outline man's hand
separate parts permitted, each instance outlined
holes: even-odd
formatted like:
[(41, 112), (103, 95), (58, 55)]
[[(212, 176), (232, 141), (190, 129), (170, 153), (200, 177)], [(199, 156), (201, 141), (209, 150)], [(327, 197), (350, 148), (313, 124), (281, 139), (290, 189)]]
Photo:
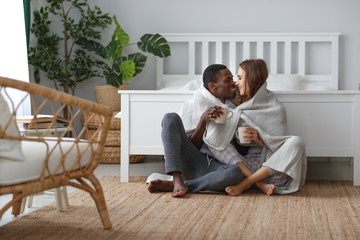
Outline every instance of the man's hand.
[(210, 120), (211, 118), (215, 119), (220, 116), (224, 114), (222, 111), (223, 108), (219, 106), (213, 106), (211, 107), (203, 113), (197, 126), (197, 127), (194, 132), (190, 139), (197, 148), (200, 149), (203, 143), (203, 135), (206, 129), (206, 125)]
[(200, 122), (203, 121), (206, 123), (210, 121), (211, 118), (216, 119), (218, 117), (219, 117), (224, 114), (222, 110), (223, 108), (219, 106), (213, 106), (211, 107), (203, 113), (201, 117)]

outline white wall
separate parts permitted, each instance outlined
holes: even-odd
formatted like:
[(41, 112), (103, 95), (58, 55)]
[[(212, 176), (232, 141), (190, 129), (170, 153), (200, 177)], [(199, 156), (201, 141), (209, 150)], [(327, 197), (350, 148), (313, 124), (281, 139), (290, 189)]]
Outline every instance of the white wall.
[(0, 30), (1, 34), (0, 41), (0, 76), (11, 78), (24, 81), (29, 81), (28, 73), (26, 41), (24, 20), (24, 16), (23, 5), (22, 1), (12, 1), (7, 4), (4, 0), (0, 4)]
[[(339, 88), (348, 90), (357, 89), (360, 82), (358, 75), (358, 68), (360, 52), (360, 33), (358, 25), (360, 21), (360, 0), (347, 0), (343, 1), (335, 0), (251, 0), (226, 0), (222, 1), (208, 0), (184, 0), (180, 1), (162, 0), (101, 0), (91, 0), (90, 3), (99, 5), (104, 12), (109, 12), (111, 16), (115, 14), (122, 26), (129, 35), (132, 42), (136, 42), (143, 33), (201, 32), (247, 32), (251, 33), (258, 32), (341, 32), (340, 47)], [(143, 72), (130, 81), (130, 89), (155, 89), (155, 58), (150, 56)], [(94, 100), (93, 85), (105, 82), (99, 79), (88, 81), (78, 88), (77, 95)], [(109, 38), (111, 31), (107, 29), (104, 33), (104, 38)]]
[[(0, 40), (0, 76), (11, 78), (27, 82), (29, 82), (28, 66), (27, 59), (27, 53), (26, 38), (24, 20), (23, 1), (0, 1), (0, 31), (1, 35)], [(13, 89), (8, 89), (7, 93), (13, 97), (13, 103), (15, 107), (25, 96), (24, 92)], [(30, 100), (28, 97), (17, 111), (17, 116), (30, 115)], [(12, 109), (12, 105), (8, 99), (9, 98), (4, 97), (11, 109)]]

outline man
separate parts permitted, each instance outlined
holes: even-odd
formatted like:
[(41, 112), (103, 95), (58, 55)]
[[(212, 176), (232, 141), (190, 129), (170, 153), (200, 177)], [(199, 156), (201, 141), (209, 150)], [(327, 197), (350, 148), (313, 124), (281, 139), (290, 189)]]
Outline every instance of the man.
[[(150, 182), (148, 188), (149, 192), (158, 192), (167, 191), (172, 192), (173, 197), (181, 196), (189, 192), (196, 192), (204, 190), (224, 191), (226, 187), (238, 183), (244, 178), (240, 168), (236, 165), (229, 165), (217, 162), (203, 141), (203, 136), (206, 130), (206, 126), (211, 119), (215, 119), (223, 114), (221, 106), (212, 106), (203, 112), (195, 129), (189, 137), (186, 134), (183, 122), (179, 115), (175, 113), (169, 113), (164, 116), (162, 123), (162, 132), (161, 134), (164, 147), (166, 173), (173, 176), (173, 181), (155, 180)], [(235, 97), (236, 92), (235, 83), (233, 80), (233, 76), (226, 66), (218, 64), (214, 64), (207, 67), (203, 74), (203, 82), (204, 86), (212, 95), (226, 105), (232, 104), (226, 100)]]

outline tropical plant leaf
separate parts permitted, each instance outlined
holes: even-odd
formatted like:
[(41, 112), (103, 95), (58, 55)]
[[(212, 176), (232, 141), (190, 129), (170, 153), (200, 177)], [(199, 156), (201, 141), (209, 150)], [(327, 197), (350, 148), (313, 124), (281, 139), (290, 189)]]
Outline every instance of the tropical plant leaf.
[(123, 84), (122, 78), (121, 75), (116, 74), (115, 72), (111, 72), (103, 70), (105, 71), (103, 73), (106, 79), (106, 83), (113, 86), (117, 88), (121, 85)]
[(122, 77), (122, 81), (127, 81), (131, 80), (131, 79), (135, 73), (135, 64), (132, 60), (128, 60), (123, 62), (122, 62), (119, 67), (119, 72), (121, 73)]
[(110, 41), (108, 45), (103, 49), (102, 56), (106, 59), (110, 61), (110, 64), (111, 66), (116, 56), (117, 50), (117, 45), (116, 41)]
[(122, 61), (131, 60), (135, 63), (135, 74), (133, 76), (134, 78), (137, 74), (141, 73), (145, 65), (147, 58), (148, 57), (140, 53), (133, 53), (135, 54), (130, 54), (126, 57), (122, 57)]
[(127, 46), (129, 42), (129, 38), (128, 34), (124, 31), (118, 22), (115, 16), (113, 18), (116, 25), (116, 29), (114, 31), (112, 38), (112, 40), (114, 40), (116, 39), (118, 43), (124, 46)]
[(159, 34), (144, 34), (141, 38), (139, 42), (137, 44), (139, 48), (140, 49), (145, 52), (148, 52), (154, 54), (154, 55), (162, 58), (170, 56), (171, 52), (170, 51), (170, 47), (166, 39)]
[(103, 51), (104, 47), (99, 43), (93, 40), (86, 39), (84, 38), (80, 38), (76, 43), (81, 46), (85, 49), (89, 51), (95, 52), (98, 55), (104, 58), (105, 57)]

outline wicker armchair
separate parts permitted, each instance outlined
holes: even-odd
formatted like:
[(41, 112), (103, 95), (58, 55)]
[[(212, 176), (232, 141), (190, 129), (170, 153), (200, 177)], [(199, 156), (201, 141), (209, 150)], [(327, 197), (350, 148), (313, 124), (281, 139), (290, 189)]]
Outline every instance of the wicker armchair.
[[(32, 83), (27, 83), (6, 78), (0, 77), (0, 93), (3, 99), (10, 100), (12, 106), (7, 109), (10, 116), (8, 120), (0, 124), (0, 141), (9, 142), (19, 144), (24, 159), (11, 159), (12, 156), (2, 156), (0, 147), (0, 195), (7, 194), (13, 194), (13, 199), (0, 210), (0, 218), (8, 208), (12, 207), (12, 215), (19, 215), (22, 198), (42, 191), (69, 185), (90, 193), (95, 202), (104, 228), (108, 229), (112, 226), (110, 221), (102, 188), (94, 172), (99, 163), (112, 116), (111, 108)], [(34, 117), (40, 114), (49, 114), (54, 116), (53, 120), (45, 127), (40, 128), (36, 121), (31, 121), (22, 130), (19, 124), (14, 122), (18, 106), (14, 104), (8, 92), (10, 88), (18, 89), (26, 93), (20, 104), (29, 96)], [(99, 119), (101, 126), (96, 132), (90, 132), (87, 127), (88, 123), (93, 117)], [(59, 129), (57, 118), (68, 114), (68, 124)], [(84, 126), (81, 128), (80, 119), (82, 115), (91, 116), (85, 118)], [(52, 132), (53, 136), (49, 137), (48, 132)], [(5, 109), (0, 109), (2, 116)], [(10, 132), (12, 126), (15, 131)], [(83, 135), (88, 135), (85, 140)], [(20, 177), (16, 177), (18, 173)]]

